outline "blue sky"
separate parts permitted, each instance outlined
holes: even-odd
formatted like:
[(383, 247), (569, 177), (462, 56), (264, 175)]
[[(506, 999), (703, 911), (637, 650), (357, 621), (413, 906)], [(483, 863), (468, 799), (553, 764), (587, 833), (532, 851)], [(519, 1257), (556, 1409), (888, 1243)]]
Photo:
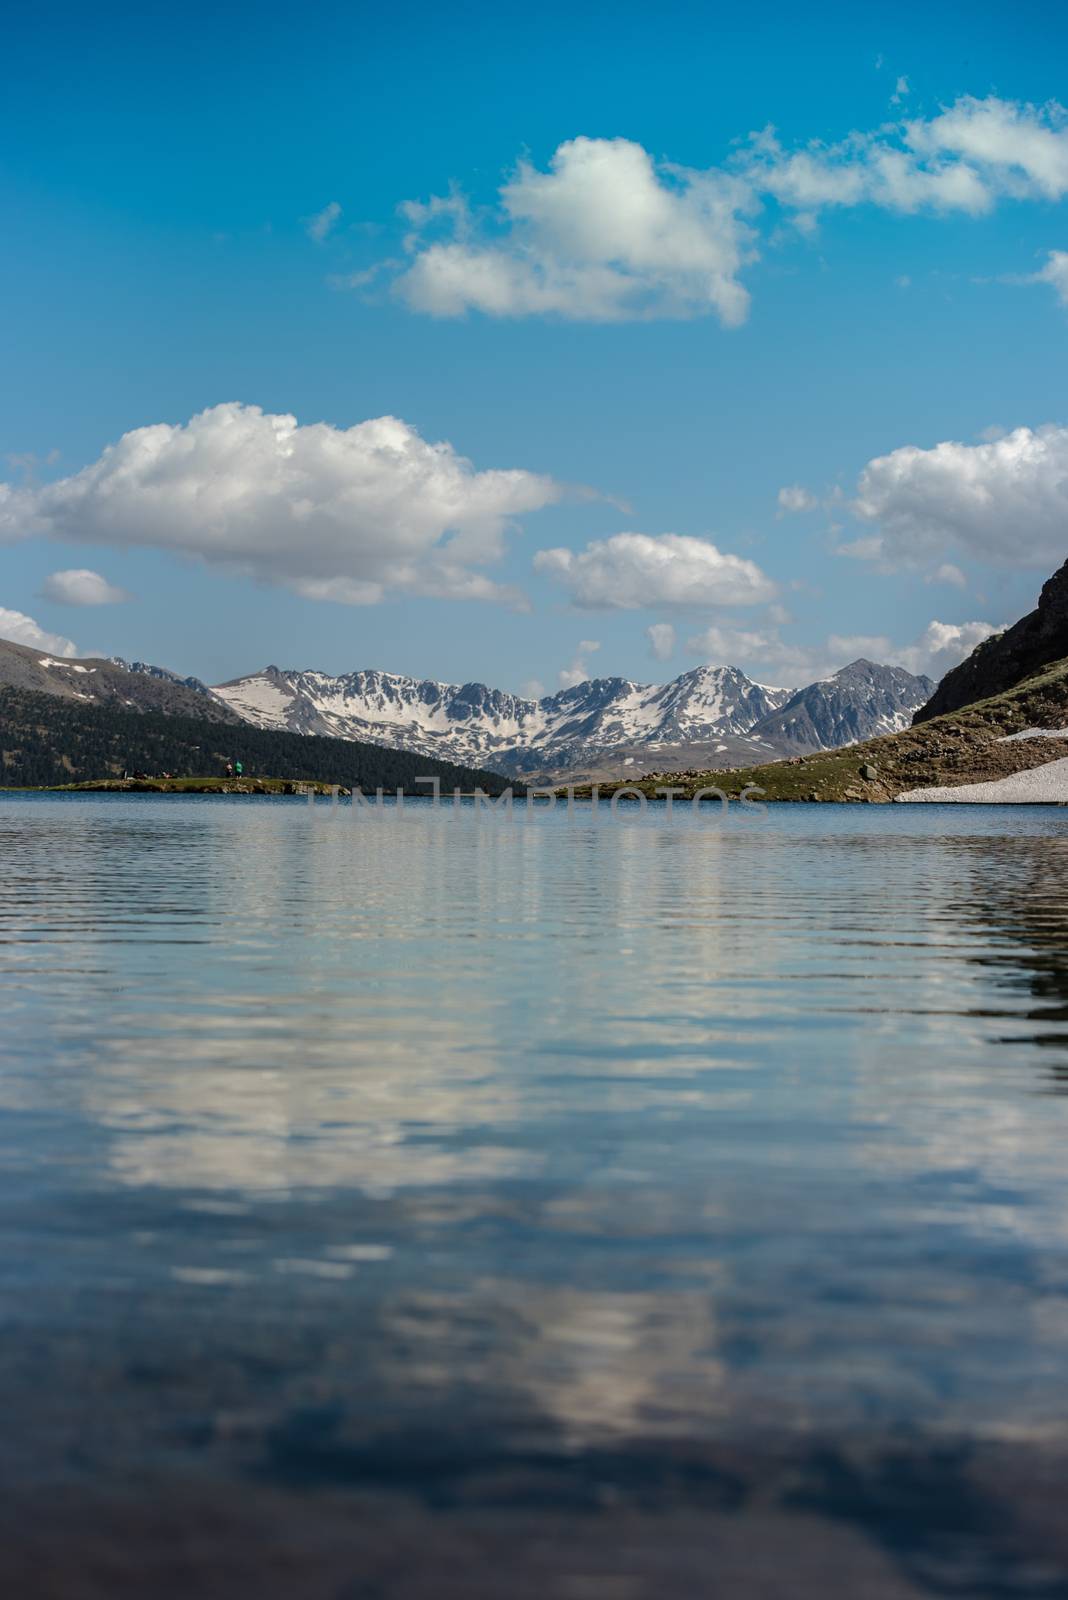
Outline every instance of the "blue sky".
[[(1068, 20), (1050, 5), (775, 7), (649, 6), (429, 7), (192, 5), (180, 8), (40, 6), (8, 22), (3, 72), (0, 454), (0, 605), (12, 636), (69, 638), (81, 649), (148, 659), (217, 681), (267, 664), (387, 670), (553, 691), (569, 672), (657, 680), (704, 659), (732, 660), (770, 681), (799, 682), (864, 651), (938, 672), (978, 636), (965, 625), (1011, 621), (1068, 551), (1067, 262), (1068, 132), (1054, 103), (1068, 98)], [(272, 415), (295, 416), (299, 480), (272, 460)], [(125, 433), (164, 423), (169, 431), (122, 454), (99, 460)], [(405, 425), (398, 435), (343, 432), (390, 415)], [(443, 197), (433, 217), (397, 211)]]

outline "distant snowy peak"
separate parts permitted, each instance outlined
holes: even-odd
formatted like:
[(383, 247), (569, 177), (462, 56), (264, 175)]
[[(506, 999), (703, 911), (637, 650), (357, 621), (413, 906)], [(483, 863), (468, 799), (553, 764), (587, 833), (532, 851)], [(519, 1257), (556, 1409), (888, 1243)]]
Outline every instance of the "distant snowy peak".
[(254, 725), (339, 737), (358, 738), (428, 753), (441, 749), (444, 741), (482, 748), (511, 746), (542, 727), (544, 720), (538, 703), (478, 684), (452, 685), (369, 670), (334, 676), (313, 670), (282, 670), (271, 665), (264, 672), (215, 687), (213, 693)]
[(159, 682), (175, 684), (189, 689), (205, 696), (212, 696), (212, 691), (200, 679), (192, 676), (183, 677), (169, 669), (138, 661), (130, 662), (119, 656), (108, 657), (108, 663), (134, 675), (149, 677)]
[(736, 667), (701, 666), (683, 674), (668, 684), (647, 692), (653, 705), (664, 713), (657, 729), (657, 739), (697, 739), (747, 733), (764, 717), (776, 710), (790, 698), (791, 690), (757, 684)]
[(907, 728), (916, 709), (925, 703), (935, 685), (926, 676), (916, 676), (899, 667), (880, 666), (861, 657), (830, 677), (801, 689), (788, 698), (777, 711), (755, 726), (754, 733), (784, 748), (799, 751), (835, 748)]
[(699, 667), (664, 685), (643, 685), (621, 678), (593, 679), (537, 701), (475, 683), (455, 685), (368, 670), (335, 677), (315, 670), (293, 671), (268, 666), (263, 672), (218, 686), (211, 692), (239, 715), (257, 726), (373, 741), (418, 752), (501, 765), (507, 770), (524, 771), (571, 765), (592, 750), (607, 751), (624, 745), (704, 743), (743, 733), (787, 700), (791, 691), (759, 686), (734, 667)]
[(314, 670), (285, 670), (273, 667), (219, 686), (210, 692), (236, 714), (256, 726), (366, 741), (519, 775), (572, 770), (613, 760), (613, 751), (629, 766), (645, 761), (652, 767), (672, 752), (679, 759), (708, 760), (716, 750), (728, 759), (765, 760), (796, 750), (828, 748), (907, 726), (913, 711), (930, 695), (930, 683), (900, 670), (857, 661), (824, 682), (798, 691), (759, 685), (734, 666), (704, 666), (692, 669), (666, 684), (642, 685), (620, 677), (590, 680), (537, 701), (475, 683), (455, 685), (367, 669), (338, 677)]

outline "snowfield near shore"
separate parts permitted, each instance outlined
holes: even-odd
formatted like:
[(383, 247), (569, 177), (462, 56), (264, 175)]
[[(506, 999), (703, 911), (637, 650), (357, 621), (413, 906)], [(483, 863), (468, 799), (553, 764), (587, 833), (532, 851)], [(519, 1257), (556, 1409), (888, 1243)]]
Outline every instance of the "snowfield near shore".
[(1061, 759), (997, 780), (953, 787), (941, 787), (911, 790), (898, 795), (895, 803), (1041, 804), (1068, 804), (1068, 759)]

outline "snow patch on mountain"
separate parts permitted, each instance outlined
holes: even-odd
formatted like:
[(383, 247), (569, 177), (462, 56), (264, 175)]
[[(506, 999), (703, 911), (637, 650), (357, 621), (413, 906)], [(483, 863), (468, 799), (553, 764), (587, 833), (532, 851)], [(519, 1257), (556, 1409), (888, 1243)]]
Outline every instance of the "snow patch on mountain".
[(476, 683), (457, 685), (370, 670), (335, 676), (313, 670), (285, 670), (272, 666), (259, 673), (218, 686), (211, 692), (240, 716), (256, 726), (370, 741), (427, 754), (491, 765), (516, 773), (561, 769), (619, 747), (713, 743), (745, 732), (789, 697), (788, 689), (757, 685), (736, 667), (698, 667), (667, 684), (645, 685), (618, 678), (592, 680), (536, 701)]
[(370, 669), (337, 676), (314, 670), (288, 670), (275, 667), (218, 686), (210, 692), (243, 719), (259, 727), (362, 740), (522, 776), (626, 765), (719, 765), (766, 760), (798, 750), (828, 748), (908, 726), (913, 711), (929, 696), (931, 684), (902, 670), (857, 661), (826, 680), (798, 691), (756, 683), (735, 666), (699, 666), (664, 684), (647, 685), (620, 678), (594, 679), (535, 701), (477, 683), (457, 685)]

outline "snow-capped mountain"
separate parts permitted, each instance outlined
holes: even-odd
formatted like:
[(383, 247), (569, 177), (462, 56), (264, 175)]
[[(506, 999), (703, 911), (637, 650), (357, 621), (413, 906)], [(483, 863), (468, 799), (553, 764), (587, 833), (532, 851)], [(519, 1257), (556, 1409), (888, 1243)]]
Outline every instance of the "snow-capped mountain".
[(285, 671), (270, 666), (264, 672), (219, 686), (212, 692), (238, 714), (258, 726), (374, 741), (409, 750), (476, 761), (514, 773), (563, 770), (623, 746), (705, 744), (743, 733), (789, 697), (789, 691), (757, 685), (735, 668), (700, 667), (665, 685), (641, 685), (619, 678), (591, 680), (540, 700), (526, 699), (476, 683), (452, 685), (366, 670), (335, 678), (316, 671)]
[(162, 683), (167, 683), (188, 689), (202, 696), (212, 697), (212, 690), (198, 678), (193, 676), (183, 676), (168, 669), (139, 661), (130, 662), (119, 656), (108, 657), (109, 664), (134, 675), (148, 677)]
[(540, 700), (526, 699), (476, 683), (452, 685), (368, 670), (337, 677), (314, 671), (285, 671), (272, 666), (263, 672), (216, 687), (213, 692), (234, 711), (257, 726), (377, 742), (404, 749), (492, 767), (515, 774), (562, 771), (589, 762), (591, 756), (631, 746), (705, 744), (743, 733), (789, 698), (789, 691), (757, 685), (734, 667), (700, 667), (665, 685), (641, 685), (619, 678), (591, 680)]
[(792, 753), (833, 748), (908, 728), (914, 711), (935, 688), (933, 681), (924, 676), (915, 676), (900, 667), (881, 666), (860, 657), (830, 677), (798, 690), (775, 712), (762, 720), (754, 732)]
[(782, 753), (863, 738), (906, 724), (930, 693), (929, 682), (901, 671), (857, 662), (828, 681), (821, 713), (807, 701), (784, 730), (776, 715), (810, 692), (759, 685), (735, 667), (700, 666), (663, 685), (644, 685), (618, 678), (592, 680), (535, 701), (475, 683), (453, 685), (369, 670), (336, 677), (316, 671), (283, 670), (276, 667), (216, 687), (212, 693), (243, 718), (257, 726), (375, 742), (518, 775), (562, 774), (634, 767), (672, 769), (774, 759)]
[(108, 701), (120, 707), (368, 742), (539, 781), (546, 779), (618, 777), (628, 771), (709, 769), (764, 762), (795, 753), (836, 746), (904, 728), (935, 687), (929, 679), (860, 659), (827, 679), (795, 691), (758, 684), (735, 667), (699, 666), (662, 685), (644, 685), (620, 678), (590, 680), (535, 701), (477, 683), (454, 685), (371, 670), (340, 676), (272, 667), (216, 687), (140, 661), (56, 659), (28, 647), (0, 640), (0, 683), (83, 701)]

